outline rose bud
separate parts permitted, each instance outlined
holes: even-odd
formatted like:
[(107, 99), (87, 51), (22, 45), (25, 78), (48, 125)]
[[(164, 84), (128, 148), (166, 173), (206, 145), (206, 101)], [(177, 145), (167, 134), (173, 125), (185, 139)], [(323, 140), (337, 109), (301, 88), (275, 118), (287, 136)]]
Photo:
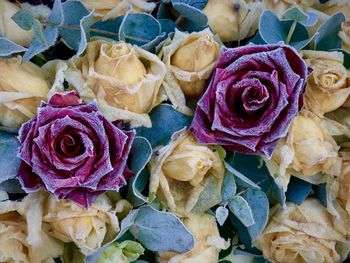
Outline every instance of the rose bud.
[(341, 162), (338, 156), (338, 150), (339, 148), (333, 138), (322, 124), (320, 119), (310, 112), (304, 111), (302, 113), (295, 117), (289, 130), (287, 138), (281, 142), (274, 153), (273, 158), (278, 164), (287, 159), (283, 154), (280, 147), (287, 147), (293, 155), (287, 167), (292, 175), (298, 175), (298, 171), (304, 176), (313, 176), (320, 172), (326, 174), (330, 174), (336, 176), (340, 173)]
[(340, 52), (307, 51), (301, 51), (301, 54), (307, 64), (312, 70), (312, 72), (309, 76), (304, 97), (306, 106), (307, 109), (321, 116), (325, 113), (333, 111), (343, 105), (350, 93), (350, 83), (349, 72), (343, 65), (344, 55)]
[(174, 37), (170, 42), (164, 45), (162, 55), (162, 59), (167, 68), (167, 73), (163, 85), (168, 96), (175, 107), (181, 112), (185, 114), (191, 114), (192, 112), (186, 105), (186, 103), (184, 95), (189, 98), (195, 98), (200, 96), (204, 88), (205, 82), (211, 75), (220, 52), (220, 45), (214, 40), (213, 35), (209, 29), (207, 29), (200, 32), (194, 32), (190, 34), (179, 31), (176, 30)]
[(74, 57), (70, 62), (69, 68), (65, 74), (66, 80), (73, 84), (84, 101), (91, 101), (96, 99), (100, 110), (106, 117), (109, 121), (122, 120), (128, 122), (134, 127), (144, 125), (150, 128), (151, 124), (148, 114), (152, 109), (166, 99), (165, 95), (160, 92), (160, 87), (166, 72), (165, 65), (161, 62), (157, 56), (136, 46), (129, 45), (123, 42), (110, 42), (102, 40), (98, 40), (88, 43), (85, 55), (82, 57)]
[[(200, 195), (204, 190), (204, 186), (208, 183), (212, 183), (215, 190), (220, 191), (225, 170), (221, 159), (220, 161), (219, 154), (209, 147), (198, 144), (194, 136), (187, 131), (184, 131), (171, 141), (169, 145), (156, 149), (154, 154), (149, 164), (150, 176), (150, 185), (149, 189), (150, 195), (156, 194), (159, 200), (171, 211), (179, 215), (189, 215), (198, 209), (197, 204)], [(220, 200), (216, 200), (215, 194), (212, 190), (211, 194), (212, 198), (211, 202), (205, 204), (208, 206), (206, 210), (220, 202)]]
[(47, 223), (50, 227), (50, 234), (56, 238), (66, 243), (70, 242), (74, 242), (82, 254), (86, 256), (91, 254), (98, 249), (105, 243), (112, 240), (119, 231), (119, 222), (111, 202), (106, 195), (101, 195), (92, 205), (89, 209), (85, 209), (67, 200), (58, 200), (54, 197), (50, 195), (46, 195), (44, 210), (43, 221)]
[(108, 246), (107, 248), (98, 259), (96, 263), (112, 263), (116, 262), (121, 263), (128, 263), (136, 261), (144, 252), (144, 249), (140, 243), (133, 241), (127, 240), (120, 243), (115, 242)]
[(49, 89), (49, 85), (45, 77), (44, 71), (39, 67), (31, 62), (21, 63), (21, 57), (6, 59), (0, 59), (0, 70), (1, 74), (0, 79), (0, 125), (12, 128), (18, 128), (23, 123), (33, 117), (36, 113), (41, 101), (46, 100)]
[(142, 13), (146, 12), (151, 13), (156, 6), (156, 4), (145, 0), (111, 0), (107, 1), (93, 0), (80, 0), (90, 11), (94, 10), (94, 14), (95, 20), (101, 20), (103, 21), (116, 18), (118, 16), (124, 16), (131, 7), (132, 13)]
[(63, 253), (64, 244), (58, 240), (48, 235), (46, 231), (48, 226), (42, 221), (43, 198), (40, 192), (34, 194), (30, 194), (23, 199), (23, 201), (11, 201), (9, 200), (0, 202), (0, 262), (19, 262), (23, 263), (46, 262), (53, 262), (55, 258), (61, 256)]
[(26, 31), (19, 27), (12, 18), (12, 16), (22, 9), (16, 3), (12, 3), (7, 0), (2, 0), (0, 3), (0, 35), (5, 37), (14, 42), (20, 45), (28, 47), (33, 38), (33, 34), (32, 30)]
[(229, 245), (229, 242), (227, 242), (221, 237), (214, 216), (204, 213), (200, 215), (193, 215), (188, 218), (184, 218), (183, 222), (187, 228), (192, 234), (195, 240), (195, 245), (193, 249), (189, 252), (182, 254), (178, 254), (174, 252), (159, 252), (157, 258), (160, 263), (165, 263), (169, 262), (176, 263), (194, 263), (199, 262), (214, 263), (218, 262), (219, 253), (221, 249), (227, 249)]
[(217, 33), (223, 42), (236, 41), (250, 37), (254, 35), (258, 28), (259, 18), (262, 11), (262, 6), (261, 2), (251, 2), (244, 0), (224, 0), (209, 0), (203, 11), (207, 15), (210, 28), (216, 33)]
[(24, 190), (30, 192), (43, 188), (60, 199), (69, 199), (87, 208), (103, 193), (109, 190), (117, 190), (126, 183), (126, 179), (132, 175), (126, 164), (128, 156), (135, 133), (133, 131), (125, 132), (111, 123), (99, 112), (95, 103), (81, 104), (81, 100), (75, 91), (63, 94), (54, 94), (48, 103), (43, 103), (39, 109), (36, 117), (23, 124), (19, 132), (20, 150), (18, 155), (22, 160), (18, 176)]
[(332, 216), (322, 204), (318, 200), (309, 198), (305, 200), (302, 204), (298, 206), (292, 203), (288, 202), (285, 209), (278, 205), (274, 207), (270, 210), (270, 219), (265, 229), (256, 242), (256, 246), (262, 250), (264, 257), (273, 262), (285, 263), (296, 262), (304, 263), (323, 262), (335, 263), (344, 261), (347, 256), (350, 246), (346, 239), (345, 235), (336, 230), (336, 226), (332, 220)]
[(228, 150), (251, 154), (262, 154), (270, 159), (273, 150), (279, 139), (286, 135), (290, 124), (302, 106), (302, 97), (308, 72), (306, 64), (293, 48), (283, 45), (248, 45), (242, 47), (230, 49), (226, 48), (222, 52), (205, 93), (198, 102), (194, 118), (190, 129), (200, 143), (221, 145)]

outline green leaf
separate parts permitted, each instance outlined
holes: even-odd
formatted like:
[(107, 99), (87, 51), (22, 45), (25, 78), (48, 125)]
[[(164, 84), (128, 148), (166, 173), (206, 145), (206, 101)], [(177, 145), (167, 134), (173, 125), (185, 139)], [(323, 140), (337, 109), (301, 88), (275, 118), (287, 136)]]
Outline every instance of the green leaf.
[(173, 251), (179, 253), (185, 253), (194, 248), (194, 239), (190, 232), (185, 227), (181, 221), (172, 213), (158, 211), (149, 206), (144, 206), (139, 209), (134, 226), (130, 228), (130, 231), (137, 240), (146, 248), (152, 251)]
[(345, 21), (345, 17), (343, 13), (337, 13), (331, 17), (324, 23), (319, 28), (316, 33), (315, 40), (315, 50), (326, 51), (328, 51), (332, 49), (341, 49), (342, 44), (341, 40), (338, 36), (338, 34), (341, 29), (341, 24)]
[(171, 105), (167, 104), (161, 104), (153, 109), (149, 115), (151, 119), (152, 123), (152, 128), (148, 128), (142, 127), (136, 129), (137, 135), (144, 137), (149, 141), (152, 147), (160, 145), (165, 145), (169, 142), (171, 137), (173, 133), (187, 127), (191, 124), (192, 118), (182, 114), (174, 109)]
[(234, 175), (227, 170), (224, 176), (221, 192), (221, 197), (222, 199), (221, 204), (224, 204), (230, 201), (235, 196), (237, 188), (235, 180)]
[(243, 225), (247, 227), (251, 226), (255, 224), (252, 211), (248, 203), (243, 197), (239, 196), (235, 196), (229, 203), (229, 208), (232, 213), (241, 221)]
[(31, 30), (35, 19), (33, 15), (28, 11), (24, 10), (20, 10), (11, 17), (15, 22), (18, 26), (25, 30)]
[(17, 53), (23, 52), (27, 50), (27, 49), (21, 46), (6, 38), (2, 37), (0, 37), (0, 56), (3, 57), (11, 55)]
[(229, 163), (225, 162), (224, 164), (226, 169), (240, 180), (249, 187), (253, 188), (254, 189), (260, 189), (260, 187), (247, 177), (237, 170), (230, 165)]
[(42, 30), (43, 30), (42, 24), (41, 24), (39, 20), (35, 19), (33, 23), (33, 32), (35, 37), (41, 44), (46, 45), (46, 40)]
[(296, 6), (294, 6), (285, 11), (285, 12), (282, 16), (283, 19), (290, 20), (298, 21), (299, 22), (304, 21), (308, 19), (308, 15), (304, 13), (301, 9)]
[(11, 179), (14, 179), (17, 175), (21, 161), (17, 156), (18, 149), (19, 145), (19, 143), (15, 135), (7, 132), (0, 131), (0, 157), (1, 155), (0, 162), (0, 184)]
[(229, 213), (228, 209), (222, 206), (219, 206), (216, 210), (215, 212), (215, 216), (220, 226), (222, 226), (225, 222), (228, 217)]
[(251, 236), (252, 240), (256, 240), (259, 236), (265, 227), (268, 221), (269, 209), (269, 204), (268, 199), (266, 195), (263, 191), (251, 189), (247, 189), (249, 190), (241, 196), (246, 200), (250, 207), (251, 208), (255, 224), (252, 225), (248, 227), (248, 231), (250, 236)]
[(149, 177), (148, 171), (146, 166), (150, 159), (152, 154), (152, 148), (149, 142), (145, 138), (141, 137), (136, 137), (133, 142), (132, 148), (131, 148), (128, 160), (129, 160), (129, 167), (135, 175), (130, 181), (129, 183), (128, 196), (128, 200), (132, 201), (135, 206), (139, 206), (147, 202), (147, 198), (141, 193), (147, 185)]

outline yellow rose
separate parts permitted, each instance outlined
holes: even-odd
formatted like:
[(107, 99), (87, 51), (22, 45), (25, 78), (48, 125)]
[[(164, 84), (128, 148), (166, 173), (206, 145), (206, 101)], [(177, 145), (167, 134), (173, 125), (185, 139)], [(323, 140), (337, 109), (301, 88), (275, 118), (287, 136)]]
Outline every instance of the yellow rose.
[(74, 242), (83, 255), (89, 255), (101, 247), (104, 243), (112, 240), (119, 231), (119, 225), (117, 217), (110, 201), (106, 195), (100, 196), (90, 209), (85, 209), (67, 200), (58, 200), (50, 195), (48, 195), (45, 203), (43, 221), (49, 224), (51, 232), (51, 235), (65, 242)]
[(264, 256), (273, 262), (280, 263), (313, 263), (317, 262), (324, 263), (333, 263), (342, 262), (347, 256), (349, 249), (349, 244), (346, 240), (345, 236), (336, 230), (332, 217), (327, 210), (318, 200), (309, 198), (305, 200), (302, 204), (298, 206), (292, 203), (287, 203), (285, 210), (279, 205), (271, 209), (270, 220), (267, 226), (257, 241), (257, 245), (262, 251)]
[(162, 101), (166, 99), (165, 95), (161, 92), (160, 87), (166, 72), (165, 65), (153, 54), (138, 47), (122, 42), (111, 42), (99, 40), (88, 43), (85, 55), (80, 58), (74, 57), (70, 62), (69, 68), (65, 73), (65, 77), (77, 90), (81, 97), (85, 100), (89, 101), (96, 99), (100, 109), (108, 119), (112, 121), (119, 120), (130, 122), (133, 127), (144, 125), (150, 128), (151, 124), (148, 113)]
[[(150, 184), (149, 188), (150, 196), (156, 194), (159, 200), (171, 211), (180, 215), (187, 215), (204, 211), (220, 202), (220, 195), (217, 195), (220, 191), (225, 170), (222, 162), (219, 157), (218, 153), (207, 146), (201, 145), (197, 142), (194, 136), (187, 131), (184, 131), (174, 137), (172, 141), (169, 145), (156, 149), (154, 154), (149, 164), (150, 176)], [(199, 202), (201, 194), (211, 195), (211, 202), (203, 203)], [(212, 189), (210, 193), (206, 193), (205, 189), (207, 185), (211, 185)]]
[(308, 78), (307, 85), (304, 96), (306, 108), (316, 114), (321, 116), (325, 113), (333, 111), (343, 105), (346, 100), (349, 96), (350, 90), (350, 83), (349, 72), (343, 65), (344, 55), (340, 52), (309, 51), (301, 51), (301, 54), (309, 67), (313, 70)]
[(32, 30), (28, 31), (21, 29), (11, 18), (14, 14), (21, 10), (21, 8), (14, 3), (12, 3), (7, 0), (4, 0), (0, 1), (0, 35), (1, 35), (20, 45), (25, 46), (29, 46), (29, 45), (33, 38), (33, 35)]
[(342, 27), (341, 25), (342, 31), (339, 32), (338, 35), (341, 39), (342, 41), (342, 48), (347, 51), (350, 52), (350, 21), (349, 21), (342, 23)]
[(259, 2), (251, 2), (244, 0), (209, 0), (207, 6), (202, 10), (208, 17), (208, 23), (211, 29), (220, 36), (221, 40), (225, 42), (231, 41), (235, 41), (247, 38), (252, 36), (256, 31), (258, 27), (258, 23), (260, 15), (262, 11), (262, 4)]
[(305, 10), (309, 9), (319, 2), (317, 1), (319, 0), (262, 0), (263, 6), (267, 9), (269, 9), (273, 11), (277, 16), (281, 17), (285, 11), (294, 6), (297, 6), (302, 9)]
[(317, 9), (327, 14), (327, 15), (331, 15), (341, 12), (345, 15), (346, 19), (346, 20), (350, 20), (350, 2), (347, 0), (330, 0), (323, 4), (318, 3), (320, 4), (317, 5)]
[(341, 160), (338, 156), (338, 148), (337, 144), (324, 126), (321, 119), (314, 114), (303, 109), (294, 119), (289, 129), (287, 137), (280, 140), (274, 151), (271, 159), (265, 161), (271, 175), (273, 175), (277, 183), (286, 190), (291, 176), (292, 175), (314, 184), (326, 183), (328, 175), (339, 176), (341, 169)]
[(57, 257), (63, 254), (63, 243), (51, 237), (43, 231), (46, 225), (42, 225), (41, 219), (42, 211), (42, 202), (43, 200), (41, 194), (34, 193), (27, 196), (22, 202), (8, 201), (0, 202), (0, 261), (5, 262), (38, 263), (53, 262), (53, 258)]
[(117, 16), (121, 16), (125, 15), (129, 8), (132, 8), (132, 13), (152, 12), (156, 5), (156, 4), (151, 2), (147, 2), (147, 0), (102, 0), (104, 1), (98, 0), (80, 0), (90, 11), (94, 10), (94, 15), (96, 20), (100, 20), (104, 21), (110, 19), (116, 18)]
[(164, 62), (167, 68), (167, 73), (163, 85), (168, 96), (175, 107), (184, 114), (191, 114), (191, 110), (186, 105), (185, 96), (191, 98), (200, 96), (204, 88), (205, 82), (210, 76), (214, 68), (220, 52), (220, 45), (214, 40), (213, 35), (209, 29), (207, 29), (200, 32), (194, 32), (190, 34), (179, 31), (176, 30), (175, 34), (172, 40), (164, 45), (161, 55)]
[(33, 117), (36, 113), (41, 101), (46, 99), (49, 89), (49, 85), (45, 77), (44, 71), (42, 69), (31, 62), (26, 62), (21, 65), (21, 57), (9, 59), (0, 59), (0, 124), (7, 127), (13, 128), (17, 128), (24, 122)]
[(218, 261), (219, 253), (221, 249), (227, 249), (229, 245), (229, 242), (227, 242), (220, 236), (215, 219), (214, 217), (206, 213), (201, 215), (193, 215), (188, 218), (183, 219), (183, 222), (187, 228), (192, 234), (195, 240), (195, 245), (193, 249), (189, 252), (183, 254), (179, 254), (172, 252), (162, 252), (158, 254), (158, 259), (160, 263), (165, 263), (169, 262), (174, 263), (197, 263), (201, 262), (210, 263), (217, 263)]

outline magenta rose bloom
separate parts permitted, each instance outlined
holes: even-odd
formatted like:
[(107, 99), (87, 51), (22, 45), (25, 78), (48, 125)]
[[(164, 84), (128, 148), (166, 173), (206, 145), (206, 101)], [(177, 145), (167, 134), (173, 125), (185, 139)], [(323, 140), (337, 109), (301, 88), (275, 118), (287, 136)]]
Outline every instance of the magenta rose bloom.
[(25, 191), (32, 192), (42, 187), (60, 199), (68, 199), (88, 208), (94, 200), (102, 193), (108, 190), (117, 190), (126, 183), (126, 179), (132, 174), (127, 167), (126, 162), (134, 136), (134, 132), (126, 132), (119, 129), (110, 122), (99, 112), (95, 103), (82, 104), (78, 95), (74, 92), (53, 95), (48, 104), (43, 102), (36, 117), (22, 125), (19, 132), (20, 150), (18, 156), (23, 160), (19, 169), (18, 177)]
[(262, 154), (269, 158), (279, 139), (285, 136), (291, 122), (302, 106), (302, 97), (308, 73), (307, 67), (305, 63), (295, 50), (288, 46), (282, 45), (250, 45), (231, 49), (223, 49), (217, 65), (207, 89), (197, 106), (191, 130), (201, 143), (222, 145), (228, 150), (252, 154)]

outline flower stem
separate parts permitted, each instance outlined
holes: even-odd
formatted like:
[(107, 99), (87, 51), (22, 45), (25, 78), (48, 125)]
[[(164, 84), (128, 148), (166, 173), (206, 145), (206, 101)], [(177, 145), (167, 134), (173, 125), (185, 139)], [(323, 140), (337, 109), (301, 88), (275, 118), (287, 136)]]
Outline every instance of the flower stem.
[(291, 26), (287, 37), (285, 43), (288, 45), (289, 44), (295, 30), (297, 23), (297, 22), (298, 21), (294, 20)]

